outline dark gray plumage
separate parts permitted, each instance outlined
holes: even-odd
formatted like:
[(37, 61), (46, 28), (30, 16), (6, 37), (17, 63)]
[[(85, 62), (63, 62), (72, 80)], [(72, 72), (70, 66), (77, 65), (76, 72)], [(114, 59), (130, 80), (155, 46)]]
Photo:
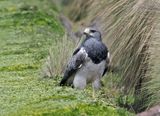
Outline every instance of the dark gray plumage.
[(92, 83), (93, 87), (98, 89), (101, 85), (100, 80), (107, 70), (109, 57), (109, 53), (107, 48), (103, 42), (102, 41), (100, 32), (92, 28), (86, 28), (84, 32), (84, 33), (86, 36), (85, 40), (82, 43), (74, 52), (68, 64), (64, 73), (64, 75), (60, 83), (60, 85), (72, 85), (72, 83), (74, 87), (80, 89), (84, 89), (87, 84), (88, 83)]

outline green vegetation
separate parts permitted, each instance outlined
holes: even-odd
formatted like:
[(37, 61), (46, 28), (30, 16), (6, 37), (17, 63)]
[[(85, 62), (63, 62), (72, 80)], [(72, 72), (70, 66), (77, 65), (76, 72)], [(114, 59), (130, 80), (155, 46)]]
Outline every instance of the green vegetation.
[[(72, 46), (67, 46), (61, 49), (60, 50), (60, 45), (73, 45), (71, 44), (66, 44), (63, 37), (64, 33), (63, 29), (60, 24), (56, 18), (56, 13), (57, 9), (54, 5), (50, 0), (0, 0), (0, 46), (1, 46), (0, 53), (0, 115), (4, 116), (7, 115), (14, 116), (21, 115), (69, 115), (95, 115), (103, 116), (101, 115), (116, 116), (123, 116), (132, 115), (124, 109), (117, 107), (116, 106), (115, 100), (105, 99), (105, 95), (103, 89), (97, 93), (97, 98), (93, 99), (91, 96), (91, 92), (92, 92), (90, 87), (85, 90), (81, 91), (73, 89), (69, 87), (61, 87), (57, 85), (60, 79), (60, 67), (59, 66), (63, 63), (60, 55), (63, 55), (66, 51), (62, 49), (69, 49), (67, 53), (71, 52), (69, 48)], [(49, 53), (48, 52), (52, 45), (52, 51), (56, 64), (57, 71), (54, 71), (58, 74), (55, 79), (41, 78), (40, 72), (43, 65)], [(114, 90), (111, 95), (114, 96)], [(66, 59), (64, 54), (64, 59)]]

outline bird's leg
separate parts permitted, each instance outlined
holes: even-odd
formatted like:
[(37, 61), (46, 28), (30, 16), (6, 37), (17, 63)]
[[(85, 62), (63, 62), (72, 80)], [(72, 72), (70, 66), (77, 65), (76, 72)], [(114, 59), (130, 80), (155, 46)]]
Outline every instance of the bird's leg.
[(84, 89), (86, 86), (86, 79), (78, 75), (79, 76), (75, 76), (73, 83), (74, 87), (78, 89)]
[(100, 79), (99, 78), (95, 80), (92, 84), (93, 92), (92, 93), (92, 97), (95, 98), (96, 98), (96, 90), (100, 89), (101, 85)]
[(95, 88), (93, 84), (92, 85), (92, 98), (96, 99), (94, 98), (96, 98), (95, 93)]

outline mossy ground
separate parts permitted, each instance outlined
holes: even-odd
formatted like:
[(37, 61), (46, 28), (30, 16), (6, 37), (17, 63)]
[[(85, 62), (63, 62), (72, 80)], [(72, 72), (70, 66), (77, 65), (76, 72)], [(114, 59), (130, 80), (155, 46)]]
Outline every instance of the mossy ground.
[(7, 115), (56, 115), (66, 115), (70, 116), (73, 115), (96, 115), (103, 116), (101, 115), (112, 116), (126, 116), (130, 114), (126, 110), (116, 107), (110, 106), (110, 103), (106, 102), (107, 100), (100, 97), (101, 92), (97, 93), (97, 98), (93, 99), (91, 96), (91, 88), (81, 91), (77, 90), (67, 87), (62, 87), (58, 86), (60, 76), (55, 79), (44, 79), (40, 77), (40, 70), (43, 63), (48, 54), (48, 50), (52, 44), (58, 42), (58, 38), (62, 37), (64, 32), (59, 22), (55, 18), (57, 9), (51, 1), (47, 0), (0, 0), (0, 44), (1, 47), (0, 52), (0, 115), (4, 116)]

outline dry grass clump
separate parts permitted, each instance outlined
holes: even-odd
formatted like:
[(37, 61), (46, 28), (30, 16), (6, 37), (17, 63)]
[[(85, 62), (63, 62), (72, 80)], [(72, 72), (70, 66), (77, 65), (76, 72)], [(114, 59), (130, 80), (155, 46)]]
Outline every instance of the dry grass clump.
[(155, 12), (155, 21), (153, 25), (154, 26), (154, 30), (151, 36), (151, 39), (149, 44), (149, 48), (148, 52), (150, 53), (150, 59), (148, 60), (149, 64), (148, 62), (149, 71), (147, 73), (148, 77), (146, 83), (144, 84), (143, 93), (146, 95), (150, 95), (146, 97), (148, 98), (145, 104), (151, 106), (155, 105), (160, 104), (160, 64), (160, 45), (160, 1), (158, 0), (153, 0), (155, 1), (150, 1), (150, 5), (153, 5), (151, 9), (150, 8), (150, 12)]
[(72, 40), (67, 37), (67, 34), (66, 34), (62, 37), (64, 38), (60, 38), (59, 41), (55, 42), (49, 50), (49, 54), (42, 68), (42, 76), (45, 77), (54, 78), (54, 77), (62, 75), (62, 73), (67, 62), (76, 45)]
[(147, 66), (146, 65), (148, 57), (147, 48), (148, 50), (148, 43), (151, 37), (153, 30), (154, 15), (156, 15), (152, 12), (148, 12), (147, 8), (142, 8), (145, 1), (139, 0), (125, 1), (123, 0), (115, 2), (115, 0), (112, 2), (114, 3), (110, 3), (108, 8), (105, 9), (106, 12), (102, 12), (101, 15), (105, 18), (101, 20), (103, 24), (107, 19), (107, 21), (106, 25), (102, 25), (102, 28), (106, 34), (105, 39), (110, 42), (107, 44), (111, 47), (110, 48), (112, 55), (112, 62), (113, 66), (120, 67), (118, 68), (121, 74), (124, 78), (123, 79), (125, 85), (126, 91), (130, 91), (137, 83), (141, 77), (144, 77)]

